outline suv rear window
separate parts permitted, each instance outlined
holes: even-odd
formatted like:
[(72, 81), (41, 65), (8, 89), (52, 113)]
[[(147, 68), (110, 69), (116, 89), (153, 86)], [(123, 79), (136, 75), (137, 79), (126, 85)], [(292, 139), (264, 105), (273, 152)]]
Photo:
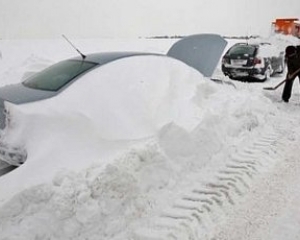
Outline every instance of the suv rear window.
[(243, 54), (254, 55), (255, 49), (257, 49), (253, 46), (249, 45), (237, 45), (239, 46), (234, 46), (229, 50), (229, 54)]
[(77, 76), (87, 71), (97, 65), (96, 63), (82, 61), (74, 60), (67, 60), (60, 62), (51, 66), (40, 72), (30, 77), (23, 82), (23, 85), (30, 88), (49, 91), (57, 91)]

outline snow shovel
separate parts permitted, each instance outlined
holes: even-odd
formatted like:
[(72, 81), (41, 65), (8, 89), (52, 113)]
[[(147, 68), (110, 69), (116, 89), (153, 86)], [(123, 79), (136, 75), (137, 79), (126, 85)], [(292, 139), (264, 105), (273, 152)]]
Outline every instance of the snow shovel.
[(295, 78), (293, 77), (297, 77), (295, 76), (300, 72), (300, 68), (298, 69), (292, 74), (291, 75), (289, 78), (287, 78), (275, 86), (273, 87), (265, 87), (262, 89), (267, 90), (275, 90), (279, 87), (284, 83), (290, 79)]
[(265, 87), (262, 89), (267, 90), (275, 90), (287, 81), (289, 79), (286, 79), (280, 82), (280, 83), (273, 87)]

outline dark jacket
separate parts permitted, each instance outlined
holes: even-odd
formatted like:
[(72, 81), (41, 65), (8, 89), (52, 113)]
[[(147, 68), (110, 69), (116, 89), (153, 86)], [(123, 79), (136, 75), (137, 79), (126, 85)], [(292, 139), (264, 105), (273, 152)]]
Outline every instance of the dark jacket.
[[(295, 47), (297, 48), (297, 54), (293, 56), (286, 59), (288, 71), (288, 74), (292, 74), (297, 70), (300, 68), (300, 46)], [(290, 80), (294, 80), (296, 76), (295, 76)], [(300, 73), (296, 75), (299, 76), (299, 80), (300, 78)]]
[[(300, 68), (300, 54), (298, 50), (300, 49), (300, 47), (297, 46), (297, 51), (298, 53), (286, 58), (287, 67), (288, 69), (287, 78)], [(285, 85), (283, 90), (282, 97), (283, 101), (288, 102), (291, 96), (294, 79), (298, 76), (298, 77), (300, 81), (300, 71), (299, 73), (289, 79), (285, 82)]]

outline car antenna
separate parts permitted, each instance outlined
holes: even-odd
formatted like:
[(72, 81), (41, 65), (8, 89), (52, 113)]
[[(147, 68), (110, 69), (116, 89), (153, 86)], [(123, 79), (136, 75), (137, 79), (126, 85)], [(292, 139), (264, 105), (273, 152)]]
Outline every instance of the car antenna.
[(78, 50), (68, 39), (65, 35), (62, 35), (62, 36), (75, 50), (80, 54), (83, 59), (87, 58), (86, 57), (83, 53)]

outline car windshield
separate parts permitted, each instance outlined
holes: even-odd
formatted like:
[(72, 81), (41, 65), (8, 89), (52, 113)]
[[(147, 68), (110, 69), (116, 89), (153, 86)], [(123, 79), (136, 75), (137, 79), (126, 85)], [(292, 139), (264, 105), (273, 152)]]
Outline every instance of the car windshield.
[(244, 54), (253, 55), (255, 51), (256, 48), (254, 46), (248, 45), (237, 45), (239, 46), (235, 46), (230, 49), (229, 54)]
[(30, 77), (22, 83), (27, 87), (41, 90), (52, 91), (57, 91), (77, 76), (87, 71), (97, 65), (96, 63), (89, 62), (77, 60), (67, 60), (60, 62), (51, 66), (40, 72)]

